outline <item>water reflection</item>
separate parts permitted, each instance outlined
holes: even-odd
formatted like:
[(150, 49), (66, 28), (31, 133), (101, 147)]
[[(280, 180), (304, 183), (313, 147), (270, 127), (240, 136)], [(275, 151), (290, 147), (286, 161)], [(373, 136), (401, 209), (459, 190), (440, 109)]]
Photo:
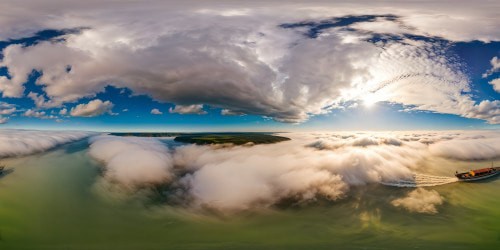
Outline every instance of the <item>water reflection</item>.
[[(99, 178), (98, 163), (89, 159), (87, 139), (62, 146), (52, 151), (28, 157), (8, 159), (6, 173), (0, 177), (0, 249), (40, 249), (40, 245), (48, 249), (223, 249), (289, 248), (300, 249), (364, 249), (368, 248), (383, 249), (402, 247), (432, 249), (455, 248), (487, 248), (494, 249), (499, 246), (498, 235), (500, 228), (500, 197), (497, 191), (500, 183), (497, 177), (478, 183), (455, 183), (434, 187), (425, 187), (429, 190), (436, 190), (443, 197), (444, 203), (438, 207), (438, 214), (426, 214), (412, 213), (390, 204), (395, 199), (405, 197), (414, 189), (394, 187), (375, 184), (351, 188), (346, 198), (335, 201), (319, 200), (308, 203), (281, 203), (274, 207), (251, 212), (220, 217), (181, 206), (171, 199), (172, 195), (168, 192), (165, 200), (154, 200), (128, 199), (121, 201), (111, 201), (101, 195), (95, 185)], [(178, 146), (173, 140), (161, 139), (171, 148)]]

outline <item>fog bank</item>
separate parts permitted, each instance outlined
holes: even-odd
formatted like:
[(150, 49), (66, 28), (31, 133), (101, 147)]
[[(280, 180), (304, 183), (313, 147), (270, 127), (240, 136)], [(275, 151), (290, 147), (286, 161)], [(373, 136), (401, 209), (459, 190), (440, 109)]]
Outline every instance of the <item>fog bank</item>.
[[(214, 146), (184, 145), (169, 150), (165, 144), (158, 139), (108, 136), (99, 136), (91, 139), (90, 155), (103, 163), (104, 179), (111, 183), (119, 183), (129, 187), (141, 187), (149, 185), (169, 185), (169, 190), (175, 190), (165, 195), (173, 197), (189, 207), (214, 209), (221, 211), (236, 211), (272, 207), (285, 201), (295, 203), (312, 202), (318, 199), (338, 200), (349, 195), (349, 190), (356, 186), (380, 183), (395, 183), (402, 187), (437, 186), (457, 181), (453, 176), (456, 165), (447, 159), (462, 160), (492, 159), (499, 156), (498, 144), (500, 140), (500, 133), (495, 131), (411, 131), (407, 132), (351, 132), (329, 133), (286, 133), (293, 140), (274, 144), (247, 146)], [(433, 213), (433, 206), (440, 204), (432, 192), (418, 189), (407, 198), (393, 203), (412, 211)], [(427, 175), (427, 169), (443, 168), (448, 175), (440, 176)], [(424, 204), (408, 204), (411, 197), (422, 200)], [(448, 166), (440, 163), (449, 162)]]
[(91, 143), (89, 153), (91, 157), (103, 163), (104, 177), (108, 181), (120, 184), (131, 188), (155, 184), (165, 183), (171, 180), (172, 174), (170, 171), (172, 167), (172, 161), (167, 147), (159, 141), (153, 138), (122, 137), (103, 135), (90, 138)]
[(46, 151), (59, 145), (85, 138), (96, 133), (77, 131), (48, 131), (22, 130), (4, 129), (0, 131), (0, 158), (26, 155)]

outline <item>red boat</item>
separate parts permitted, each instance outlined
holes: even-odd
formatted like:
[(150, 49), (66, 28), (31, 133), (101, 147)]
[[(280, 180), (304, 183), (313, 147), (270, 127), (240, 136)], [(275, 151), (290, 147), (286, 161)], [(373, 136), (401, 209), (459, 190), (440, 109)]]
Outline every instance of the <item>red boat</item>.
[(500, 167), (492, 167), (488, 168), (485, 168), (481, 169), (471, 170), (468, 172), (458, 173), (458, 172), (454, 175), (461, 181), (473, 181), (480, 180), (495, 176), (500, 174)]

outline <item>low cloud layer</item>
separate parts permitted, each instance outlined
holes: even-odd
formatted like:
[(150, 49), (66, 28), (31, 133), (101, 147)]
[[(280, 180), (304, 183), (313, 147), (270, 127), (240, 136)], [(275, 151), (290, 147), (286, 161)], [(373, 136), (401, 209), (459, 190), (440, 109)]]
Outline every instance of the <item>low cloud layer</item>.
[(409, 192), (407, 196), (402, 198), (396, 199), (391, 202), (392, 205), (396, 207), (401, 207), (411, 212), (433, 214), (438, 213), (437, 206), (443, 204), (443, 199), (436, 190), (428, 190), (421, 188), (419, 188), (410, 192)]
[(494, 159), (500, 157), (500, 138), (496, 137), (497, 138), (484, 138), (472, 140), (462, 140), (462, 139), (439, 142), (430, 146), (429, 149), (432, 154), (437, 156), (444, 157), (452, 159), (461, 160), (487, 160)]
[[(93, 137), (90, 153), (92, 157), (103, 162), (105, 181), (117, 183), (130, 187), (141, 187), (155, 185), (168, 185), (170, 190), (168, 194), (185, 205), (198, 208), (207, 208), (223, 211), (236, 211), (272, 207), (284, 201), (300, 202), (310, 202), (320, 198), (335, 201), (349, 195), (349, 190), (356, 186), (377, 183), (404, 183), (396, 186), (412, 187), (441, 185), (455, 181), (453, 174), (456, 169), (455, 162), (444, 169), (444, 176), (425, 175), (429, 168), (439, 172), (447, 159), (460, 160), (488, 160), (500, 158), (500, 151), (495, 148), (500, 140), (500, 133), (493, 131), (464, 131), (434, 132), (393, 132), (355, 133), (347, 132), (337, 133), (287, 134), (292, 140), (275, 144), (247, 146), (208, 146), (188, 145), (180, 146), (170, 150), (159, 140), (154, 138), (136, 138), (108, 136)], [(397, 200), (392, 203), (416, 212), (433, 213), (442, 200), (434, 192), (418, 189), (407, 198)], [(456, 151), (466, 143), (479, 148), (476, 149)], [(441, 159), (439, 165), (432, 165), (436, 159)], [(415, 198), (423, 203), (414, 203)], [(494, 148), (490, 152), (485, 149)]]
[(94, 134), (89, 132), (53, 131), (42, 131), (20, 130), (0, 130), (0, 158), (22, 156), (45, 151), (65, 143), (79, 140)]
[[(314, 154), (309, 150), (299, 147), (294, 147), (290, 145), (284, 145), (280, 148), (273, 145), (271, 146), (241, 147), (214, 149), (210, 147), (188, 146), (178, 149), (175, 155), (176, 163), (194, 172), (184, 177), (180, 180), (188, 186), (190, 195), (195, 199), (194, 204), (198, 206), (206, 206), (211, 208), (227, 210), (243, 210), (258, 207), (266, 207), (273, 205), (286, 198), (295, 199), (299, 201), (313, 200), (318, 197), (323, 197), (333, 200), (343, 197), (349, 186), (342, 177), (341, 172), (334, 171), (327, 162), (332, 162), (334, 156)], [(374, 172), (374, 180), (378, 177)], [(363, 164), (357, 168), (364, 168)], [(368, 181), (364, 179), (354, 181)], [(315, 155), (315, 159), (309, 157)]]
[(133, 188), (152, 185), (156, 184), (167, 183), (172, 179), (172, 160), (169, 152), (166, 146), (157, 140), (152, 138), (119, 137), (113, 136), (98, 136), (90, 139), (91, 144), (89, 153), (92, 158), (102, 162), (104, 173), (104, 178), (111, 183), (116, 183), (127, 188)]

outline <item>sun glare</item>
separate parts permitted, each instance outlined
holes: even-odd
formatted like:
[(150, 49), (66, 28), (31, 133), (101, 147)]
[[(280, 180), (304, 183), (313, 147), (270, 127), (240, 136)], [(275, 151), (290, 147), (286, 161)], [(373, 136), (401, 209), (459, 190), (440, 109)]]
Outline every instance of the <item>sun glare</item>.
[(363, 98), (363, 104), (366, 108), (370, 108), (374, 106), (378, 101), (376, 97), (374, 96), (376, 95), (370, 94)]

